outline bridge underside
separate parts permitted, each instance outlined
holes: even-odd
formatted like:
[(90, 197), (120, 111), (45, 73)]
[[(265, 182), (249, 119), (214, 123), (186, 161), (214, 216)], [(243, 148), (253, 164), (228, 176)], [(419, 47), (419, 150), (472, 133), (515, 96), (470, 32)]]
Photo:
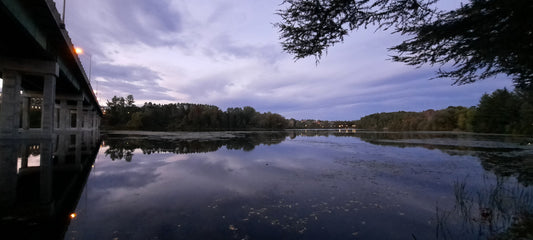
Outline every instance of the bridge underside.
[(73, 46), (52, 0), (0, 0), (0, 28), (2, 32), (0, 36), (0, 75), (2, 87), (0, 98), (0, 139), (13, 138), (51, 138), (56, 134), (72, 131), (98, 131), (100, 120), (102, 113), (92, 88), (79, 59), (73, 50)]
[(3, 82), (0, 109), (0, 138), (51, 138), (56, 134), (60, 134), (75, 131), (86, 131), (97, 132), (99, 127), (100, 117), (97, 111), (91, 103), (81, 94), (52, 73), (41, 73), (31, 72), (31, 67), (26, 70), (22, 70), (14, 68), (6, 68), (4, 64), (2, 71), (2, 76)]

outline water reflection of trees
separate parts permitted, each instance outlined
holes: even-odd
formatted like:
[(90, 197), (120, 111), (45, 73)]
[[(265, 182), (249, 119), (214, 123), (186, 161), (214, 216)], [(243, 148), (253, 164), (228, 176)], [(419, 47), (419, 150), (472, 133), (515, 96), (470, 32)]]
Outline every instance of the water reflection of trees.
[(478, 157), (484, 169), (493, 172), (497, 175), (506, 177), (514, 176), (526, 186), (533, 185), (533, 155), (530, 147), (522, 145), (529, 139), (523, 137), (507, 135), (485, 135), (465, 133), (441, 132), (389, 132), (357, 131), (353, 129), (329, 130), (317, 130), (301, 130), (270, 132), (252, 132), (242, 133), (233, 138), (193, 139), (171, 139), (154, 136), (148, 137), (120, 135), (108, 136), (104, 141), (109, 147), (105, 153), (113, 160), (123, 159), (131, 162), (135, 150), (140, 149), (143, 154), (162, 153), (169, 153), (182, 154), (212, 152), (224, 147), (231, 150), (251, 151), (259, 144), (279, 144), (289, 136), (292, 140), (298, 136), (312, 137), (317, 136), (354, 137), (375, 145), (402, 147), (421, 147), (432, 150), (436, 149), (451, 155), (466, 155)]
[(481, 160), (481, 164), (485, 170), (493, 172), (497, 175), (506, 177), (513, 176), (517, 178), (519, 182), (523, 183), (525, 186), (529, 186), (533, 185), (533, 155), (529, 154), (525, 156), (504, 156), (495, 154), (483, 153), (478, 153), (477, 155)]
[(475, 190), (470, 190), (466, 179), (454, 183), (455, 206), (451, 209), (440, 209), (437, 206), (436, 216), (437, 224), (436, 233), (437, 239), (457, 239), (472, 238), (473, 235), (477, 239), (533, 239), (533, 190), (521, 187), (519, 183), (511, 184), (503, 178), (497, 178), (494, 184), (485, 184), (481, 189)]
[(371, 144), (385, 146), (391, 146), (403, 148), (410, 147), (421, 147), (432, 150), (436, 149), (453, 156), (456, 155), (465, 155), (474, 156), (479, 158), (482, 166), (485, 170), (493, 172), (498, 176), (508, 177), (515, 176), (520, 182), (526, 186), (533, 185), (533, 148), (529, 145), (530, 139), (522, 136), (478, 134), (447, 132), (390, 132), (368, 131), (358, 131), (350, 129), (344, 129), (340, 130), (302, 130), (289, 132), (289, 136), (292, 138), (299, 136), (318, 136), (355, 137)]
[(285, 140), (289, 133), (280, 131), (281, 132), (251, 132), (239, 134), (234, 137), (228, 138), (196, 139), (173, 139), (167, 137), (163, 138), (155, 136), (147, 137), (121, 135), (107, 136), (105, 139), (105, 144), (110, 147), (106, 150), (105, 154), (113, 160), (119, 160), (123, 159), (127, 161), (132, 161), (135, 149), (140, 149), (143, 154), (164, 153), (186, 154), (212, 152), (216, 151), (223, 147), (230, 150), (235, 150), (252, 151), (257, 146), (262, 144), (267, 145), (278, 144)]
[(289, 137), (292, 139), (297, 137), (298, 136), (304, 136), (309, 137), (320, 136), (327, 137), (332, 136), (341, 137), (345, 136), (350, 137), (354, 137), (357, 135), (353, 135), (357, 132), (355, 129), (343, 129), (335, 130), (313, 129), (304, 129), (302, 130), (294, 130), (288, 131)]
[(482, 166), (486, 171), (490, 171), (494, 173), (498, 176), (506, 177), (515, 176), (524, 186), (529, 186), (533, 184), (533, 158), (532, 147), (523, 144), (529, 139), (520, 136), (502, 135), (480, 135), (465, 133), (433, 133), (399, 132), (395, 133), (375, 132), (359, 133), (355, 136), (366, 142), (376, 145), (402, 147), (421, 147), (432, 150), (436, 149), (453, 156), (454, 155), (467, 155), (479, 158)]

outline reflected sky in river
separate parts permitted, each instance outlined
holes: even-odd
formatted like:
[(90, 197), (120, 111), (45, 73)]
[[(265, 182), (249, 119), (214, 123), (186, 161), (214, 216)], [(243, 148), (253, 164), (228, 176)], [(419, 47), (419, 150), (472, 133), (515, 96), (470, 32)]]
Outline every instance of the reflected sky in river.
[[(78, 217), (71, 222), (65, 239), (356, 239), (481, 239), (515, 233), (513, 226), (527, 226), (533, 213), (532, 190), (528, 181), (518, 181), (516, 176), (531, 175), (531, 149), (525, 138), (504, 138), (491, 136), (423, 133), (399, 136), (394, 134), (315, 131), (311, 132), (255, 133), (239, 133), (236, 137), (207, 140), (129, 136), (108, 136), (98, 155), (77, 209)], [(523, 166), (522, 173), (506, 167), (506, 174), (484, 168), (481, 155), (498, 156), (503, 152), (530, 164)], [(496, 203), (489, 199), (506, 199), (507, 203)], [(482, 197), (484, 192), (500, 193)]]

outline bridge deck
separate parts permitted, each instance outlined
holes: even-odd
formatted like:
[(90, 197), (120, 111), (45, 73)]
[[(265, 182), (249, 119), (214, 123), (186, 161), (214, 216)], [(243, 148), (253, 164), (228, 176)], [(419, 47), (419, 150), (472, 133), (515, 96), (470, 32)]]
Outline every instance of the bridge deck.
[[(28, 129), (29, 103), (35, 99), (42, 99), (41, 112), (42, 119), (40, 123), (44, 137), (61, 130), (84, 129), (89, 125), (93, 129), (98, 127), (102, 113), (96, 97), (78, 56), (74, 51), (73, 44), (52, 0), (0, 0), (0, 27), (3, 31), (0, 41), (0, 76), (3, 80), (2, 95), (2, 102), (0, 106), (0, 137), (8, 137), (19, 136), (21, 132)], [(87, 116), (92, 116), (95, 120), (88, 121)]]

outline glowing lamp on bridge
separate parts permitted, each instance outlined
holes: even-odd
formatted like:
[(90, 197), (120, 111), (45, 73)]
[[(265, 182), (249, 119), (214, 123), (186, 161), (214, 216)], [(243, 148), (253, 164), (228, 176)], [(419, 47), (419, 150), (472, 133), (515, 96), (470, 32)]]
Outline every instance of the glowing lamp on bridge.
[[(91, 81), (92, 63), (92, 55), (90, 54), (88, 54), (89, 58), (89, 81)], [(78, 47), (74, 47), (74, 51), (77, 55), (81, 55), (84, 54), (84, 50), (82, 48)]]
[(74, 49), (75, 53), (79, 55), (84, 53), (83, 49), (79, 47), (75, 47)]

